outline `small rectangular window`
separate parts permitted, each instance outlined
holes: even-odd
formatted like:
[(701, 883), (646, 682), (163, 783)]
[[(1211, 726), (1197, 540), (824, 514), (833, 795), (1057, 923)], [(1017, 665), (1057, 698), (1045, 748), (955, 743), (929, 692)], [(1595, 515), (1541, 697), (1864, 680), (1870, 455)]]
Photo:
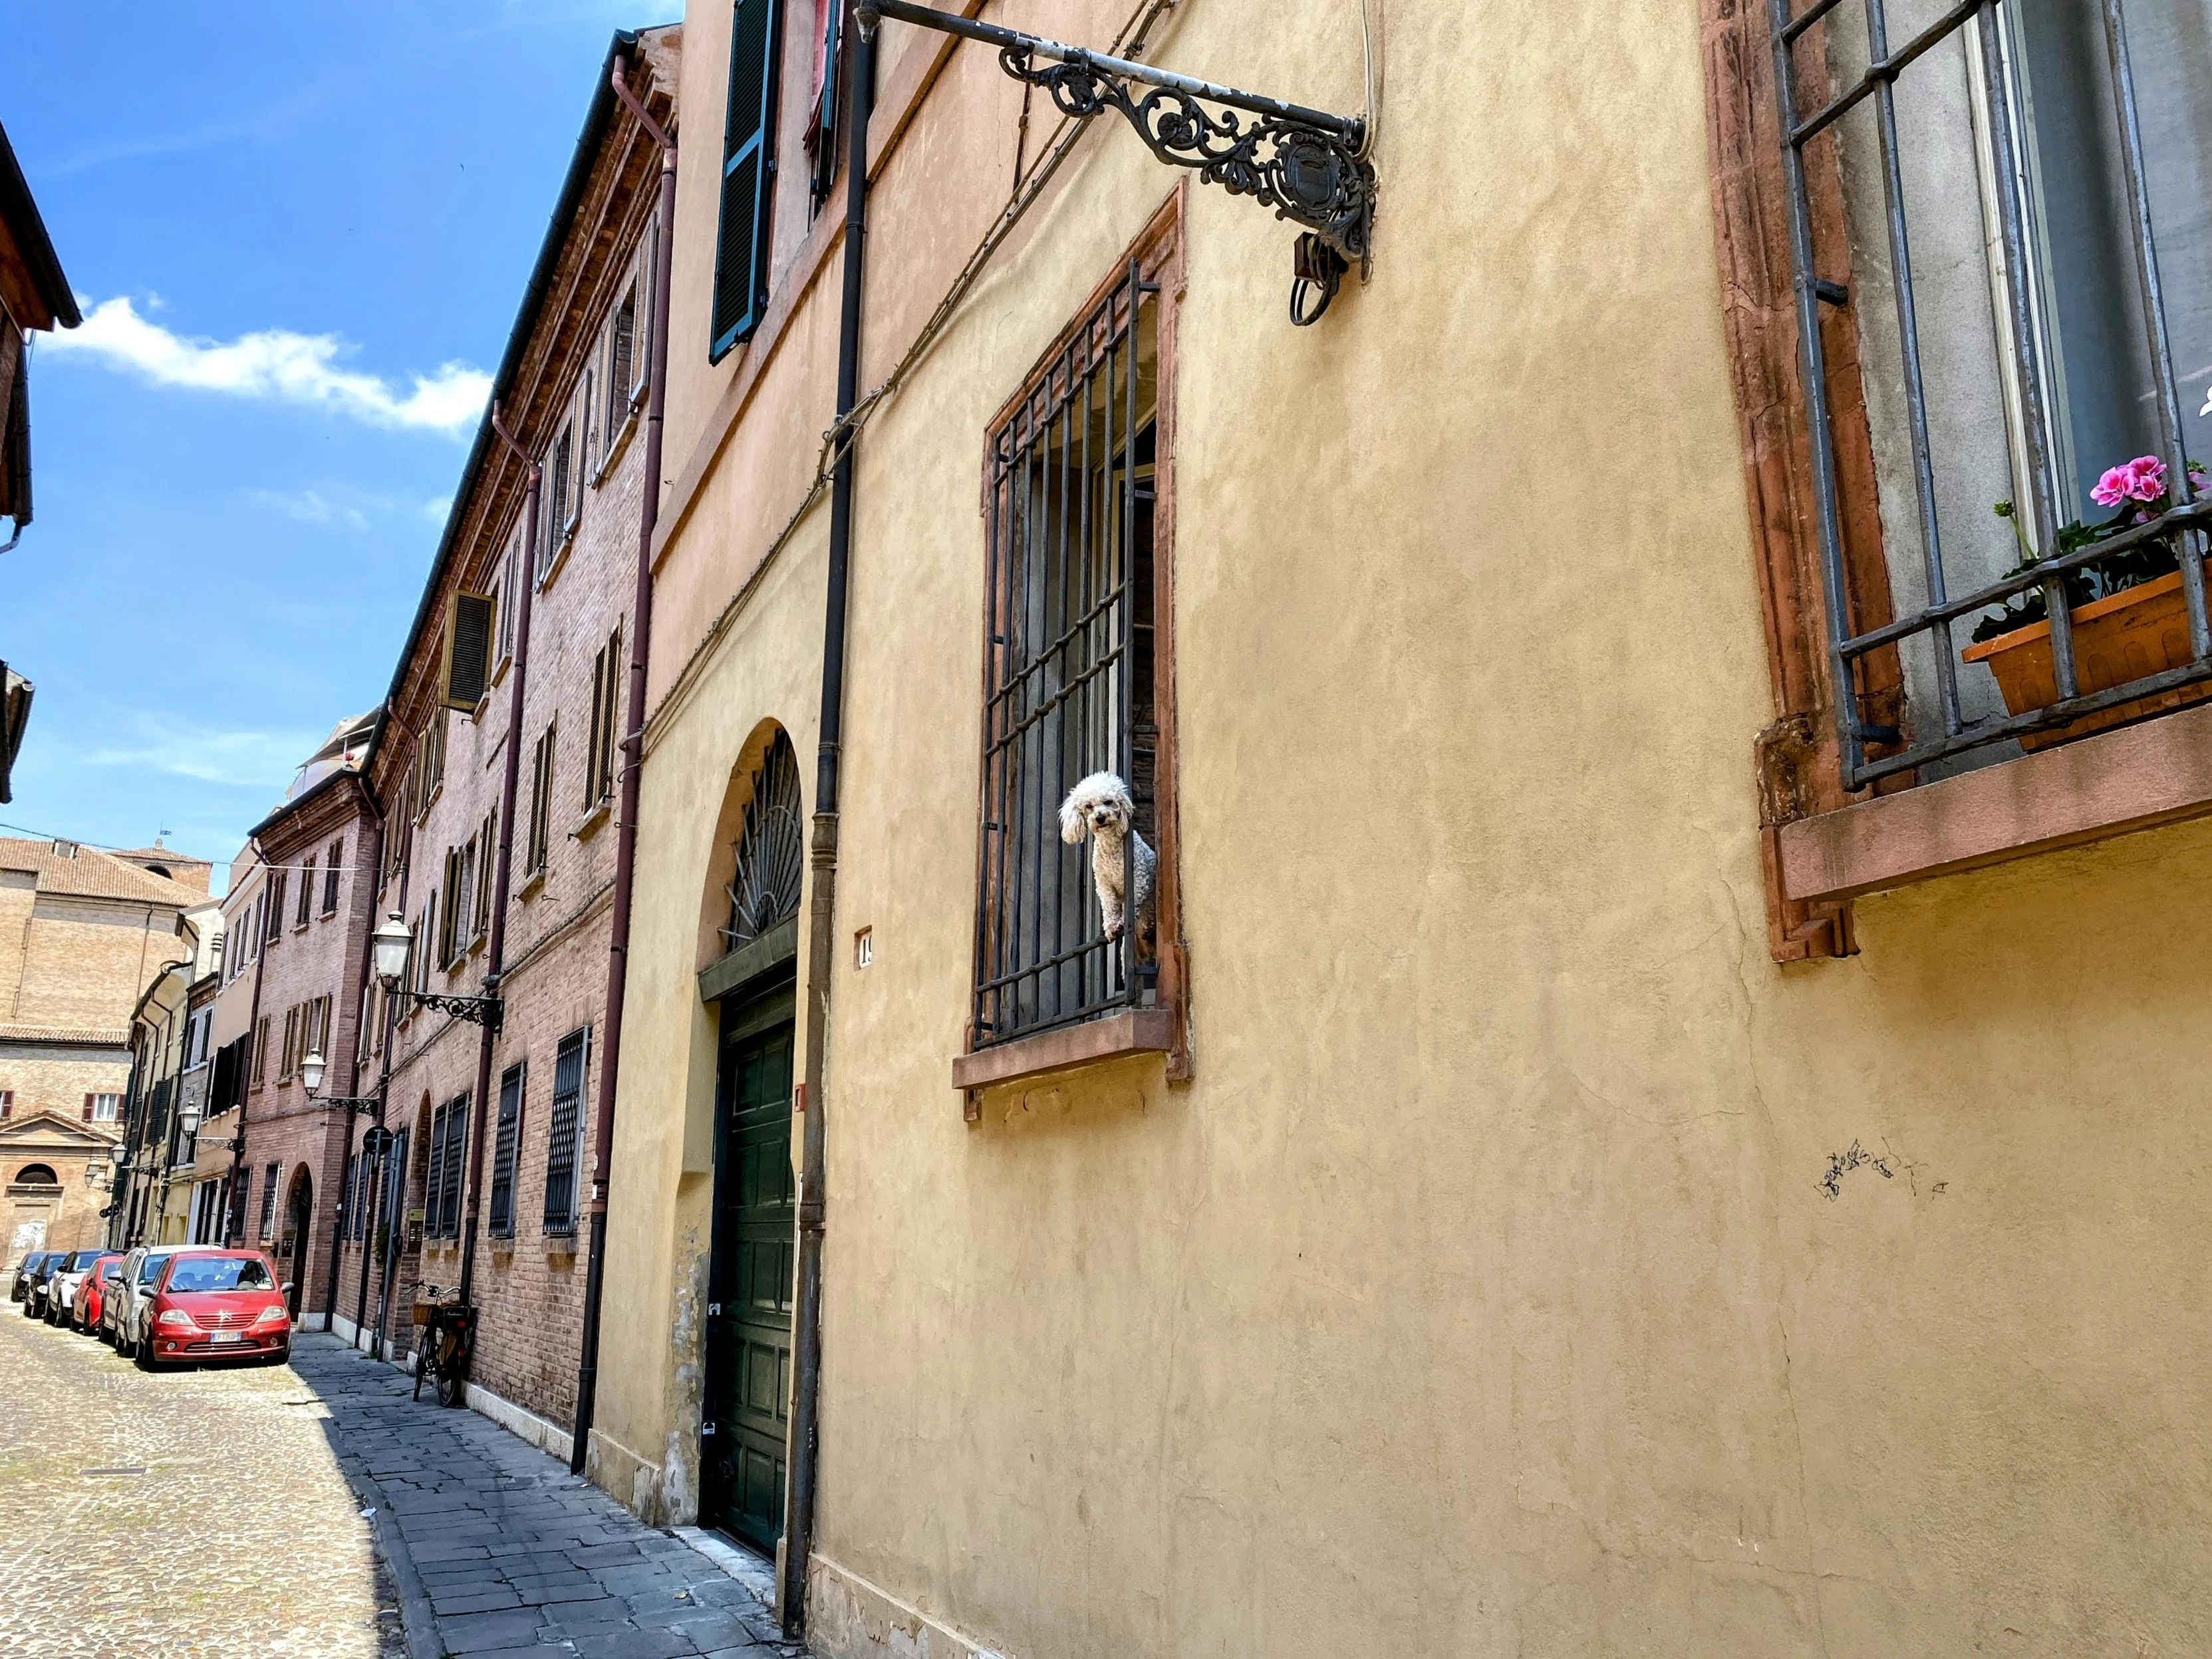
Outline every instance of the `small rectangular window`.
[(310, 854), (301, 871), (302, 878), (298, 894), (295, 926), (304, 927), (309, 921), (314, 894), (317, 862), (314, 855)]
[(283, 929), (288, 872), (279, 868), (271, 877), (267, 896), (264, 941), (272, 941), (278, 938)]
[(729, 70), (710, 336), (710, 361), (718, 361), (752, 332), (760, 321), (767, 292), (772, 198), (775, 172), (771, 157), (776, 85), (778, 8), (773, 0), (735, 0)]
[(638, 283), (634, 278), (614, 312), (609, 327), (607, 394), (605, 402), (604, 443), (611, 448), (628, 418), (631, 391), (635, 380), (637, 304)]
[(532, 791), (527, 841), (526, 867), (532, 874), (544, 871), (549, 855), (550, 830), (555, 771), (556, 723), (550, 723), (537, 740), (532, 759)]
[(252, 1084), (257, 1086), (264, 1083), (271, 1027), (271, 1018), (264, 1015), (257, 1023), (254, 1044), (252, 1078)]
[(525, 1066), (520, 1063), (507, 1068), (501, 1078), (492, 1178), (489, 1195), (489, 1229), (495, 1237), (512, 1237), (515, 1231), (514, 1194), (524, 1091)]
[(326, 856), (322, 907), (322, 914), (326, 916), (335, 915), (338, 907), (341, 868), (344, 850), (343, 838), (331, 842)]
[(261, 1202), (258, 1232), (260, 1239), (264, 1242), (273, 1238), (276, 1203), (276, 1188), (280, 1176), (281, 1164), (272, 1162), (266, 1164), (263, 1171)]
[(471, 713), (481, 701), (489, 684), (496, 605), (490, 594), (461, 592), (454, 594), (447, 609), (442, 648), (442, 701), (446, 708)]
[(581, 1132), (581, 1110), (588, 1059), (590, 1030), (587, 1026), (569, 1034), (558, 1044), (550, 1108), (542, 1230), (548, 1235), (564, 1236), (575, 1232), (578, 1217), (577, 1191)]
[(120, 1093), (97, 1093), (93, 1097), (93, 1121), (99, 1122), (115, 1122), (120, 1118), (123, 1097)]

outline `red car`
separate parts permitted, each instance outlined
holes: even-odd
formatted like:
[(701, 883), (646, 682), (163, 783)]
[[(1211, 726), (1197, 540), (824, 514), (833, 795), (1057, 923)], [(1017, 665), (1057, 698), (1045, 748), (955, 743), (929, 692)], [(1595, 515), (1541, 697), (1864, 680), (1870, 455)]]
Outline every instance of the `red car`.
[(143, 1321), (145, 1340), (138, 1350), (137, 1364), (150, 1370), (165, 1364), (252, 1357), (270, 1364), (287, 1358), (291, 1326), (285, 1287), (280, 1285), (271, 1261), (262, 1253), (204, 1249), (172, 1256), (153, 1289)]
[(82, 1334), (100, 1334), (103, 1303), (112, 1290), (124, 1259), (121, 1253), (108, 1253), (97, 1257), (88, 1270), (70, 1306), (70, 1317), (71, 1327)]

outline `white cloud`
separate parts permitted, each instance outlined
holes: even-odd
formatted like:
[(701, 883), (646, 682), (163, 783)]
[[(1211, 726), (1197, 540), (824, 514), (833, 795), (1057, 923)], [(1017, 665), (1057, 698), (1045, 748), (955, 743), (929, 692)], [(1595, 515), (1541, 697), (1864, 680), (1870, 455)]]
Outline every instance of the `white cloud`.
[(319, 525), (341, 524), (356, 530), (368, 529), (368, 517), (357, 507), (334, 504), (313, 489), (308, 489), (291, 494), (262, 490), (254, 491), (252, 500), (300, 522)]
[(301, 763), (319, 747), (326, 733), (296, 731), (226, 730), (209, 727), (171, 713), (134, 710), (118, 720), (120, 742), (91, 748), (81, 757), (84, 765), (105, 768), (138, 768), (218, 785), (282, 789)]
[(406, 392), (375, 375), (339, 367), (339, 359), (349, 349), (337, 335), (306, 335), (283, 329), (258, 331), (227, 343), (178, 334), (139, 315), (129, 297), (118, 297), (92, 306), (79, 329), (55, 331), (41, 340), (41, 351), (83, 354), (161, 385), (324, 407), (375, 426), (434, 430), (458, 436), (474, 427), (483, 410), (491, 384), (489, 374), (459, 362), (444, 363), (430, 374), (413, 374)]
[(430, 499), (423, 502), (420, 509), (422, 516), (429, 522), (442, 526), (450, 514), (453, 500), (452, 495), (448, 495)]

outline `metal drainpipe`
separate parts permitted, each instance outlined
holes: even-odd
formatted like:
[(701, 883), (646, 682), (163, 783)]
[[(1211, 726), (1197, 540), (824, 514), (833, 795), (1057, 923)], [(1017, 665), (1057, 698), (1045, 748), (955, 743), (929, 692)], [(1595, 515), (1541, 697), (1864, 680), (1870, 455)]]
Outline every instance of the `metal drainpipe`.
[[(809, 943), (802, 1168), (799, 1194), (794, 1317), (794, 1376), (786, 1537), (778, 1610), (786, 1635), (796, 1638), (805, 1626), (807, 1574), (817, 1479), (823, 1243), (825, 1229), (826, 1094), (823, 1081), (834, 938), (842, 704), (856, 433), (846, 432), (833, 472), (819, 724), (817, 793), (810, 857), (812, 872)], [(854, 19), (849, 26), (852, 73), (836, 409), (840, 423), (848, 417), (857, 402), (868, 185), (868, 126), (872, 106), (875, 34)]]
[[(223, 1237), (227, 1246), (243, 1247), (245, 1223), (242, 1207), (237, 1201), (245, 1149), (248, 1104), (253, 1077), (265, 960), (264, 939), (253, 939), (256, 950), (254, 988), (250, 1004), (245, 1061), (244, 1083), (240, 1091), (239, 1119), (234, 1127), (231, 1178)], [(238, 1237), (232, 1241), (232, 1216), (236, 1216)], [(245, 911), (250, 921), (255, 912), (251, 905)], [(258, 860), (260, 855), (258, 843), (252, 843)], [(254, 929), (265, 934), (265, 928)]]
[[(363, 1236), (356, 1304), (356, 1345), (366, 1322), (368, 1290), (371, 1253), (375, 1250), (376, 1228), (382, 1194), (388, 1179), (386, 1170), (389, 1151), (380, 1148), (369, 1190), (369, 1207)], [(386, 1128), (399, 998), (387, 992), (382, 1004), (384, 1027), (380, 1052), (380, 1073), (373, 1122), (379, 1129)], [(411, 848), (401, 865), (398, 900), (398, 913), (405, 914), (411, 868)], [(363, 950), (368, 961), (368, 973), (374, 974), (374, 943), (373, 937), (364, 940)], [(379, 808), (382, 835), (389, 836), (388, 815)], [(411, 838), (412, 826), (403, 823), (399, 834)]]
[[(354, 1188), (345, 1179), (353, 1162), (353, 1140), (358, 1108), (351, 1102), (360, 1082), (357, 1060), (360, 1035), (356, 1030), (355, 1057), (349, 1060), (343, 1152), (340, 1164), (339, 1200), (336, 1206), (326, 1293), (325, 1333), (334, 1334), (335, 1313), (349, 1203), (354, 1200)], [(354, 779), (362, 806), (375, 816), (375, 842), (373, 859), (357, 868), (380, 874), (386, 829), (384, 815), (377, 807), (362, 775), (356, 771)], [(372, 951), (366, 937), (373, 930), (375, 911), (374, 891), (368, 908), (371, 927), (364, 930), (364, 956)], [(368, 982), (368, 971), (373, 969), (373, 958), (365, 961), (361, 987), (364, 991)]]
[(666, 319), (672, 258), (678, 152), (675, 142), (654, 122), (626, 84), (627, 58), (617, 60), (611, 87), (661, 151), (657, 242), (649, 306), (648, 382), (643, 462), (646, 475), (641, 507), (621, 787), (599, 1077), (593, 1131), (594, 1158), (588, 1218), (588, 1258), (570, 1466), (572, 1474), (584, 1473), (594, 1413), (612, 1141), (632, 907), (653, 591), (653, 543), (659, 502), (667, 353)]
[[(517, 790), (535, 574), (518, 569), (515, 641), (511, 672), (509, 708), (490, 929), (482, 994), (489, 997), (501, 994), (507, 909), (510, 889), (512, 840)], [(482, 1188), (486, 1120), (490, 1116), (489, 1095), (498, 1027), (489, 1019), (482, 1024), (474, 1104), (459, 1300), (465, 1307), (471, 1304)], [(502, 424), (496, 404), (489, 416), (492, 428), (518, 460), (527, 468), (525, 544), (534, 564), (538, 543), (542, 471)]]

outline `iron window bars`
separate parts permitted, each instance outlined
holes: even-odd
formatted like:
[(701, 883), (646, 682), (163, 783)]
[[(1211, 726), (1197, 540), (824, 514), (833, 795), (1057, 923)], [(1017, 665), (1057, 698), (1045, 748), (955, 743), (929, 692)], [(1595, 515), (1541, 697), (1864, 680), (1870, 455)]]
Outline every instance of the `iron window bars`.
[(580, 1105), (586, 1070), (589, 1027), (579, 1030), (562, 1040), (556, 1050), (550, 1110), (542, 1227), (546, 1235), (566, 1236), (574, 1234), (577, 1225), (577, 1179)]
[(1106, 939), (1091, 876), (1091, 842), (1063, 842), (1055, 814), (1069, 787), (1094, 771), (1113, 771), (1131, 786), (1138, 832), (1156, 848), (1152, 553), (1158, 291), (1135, 261), (1063, 344), (989, 442), (981, 867), (976, 920), (973, 1042), (977, 1048), (1045, 1029), (1078, 1023), (1145, 1000), (1152, 975), (1135, 968), (1134, 922), (1119, 942)]
[[(1869, 66), (1853, 82), (1808, 116), (1799, 114), (1794, 49), (1842, 0), (1815, 0), (1792, 15), (1793, 0), (1768, 0), (1789, 211), (1798, 347), (1812, 451), (1822, 580), (1844, 787), (1856, 791), (1893, 775), (2212, 678), (2212, 629), (2208, 624), (2201, 538), (2212, 519), (2212, 498), (2192, 501), (2181, 409), (2158, 268), (2123, 0), (2100, 0), (2162, 456), (2178, 505), (2150, 522), (2068, 554), (2057, 551), (2060, 517), (2046, 390), (2040, 378), (2025, 207), (2013, 161), (2016, 112), (1999, 27), (2000, 0), (1960, 0), (1901, 46), (1889, 46), (1884, 0), (1864, 0)], [(2038, 563), (1954, 599), (1945, 586), (1894, 101), (1894, 85), (1905, 69), (1973, 21), (1986, 87), (2012, 368), (2017, 377)], [(1928, 604), (1882, 626), (1853, 632), (1838, 491), (1835, 447), (1821, 344), (1820, 306), (1848, 297), (1816, 274), (1806, 158), (1807, 147), (1868, 97), (1874, 99)], [(2180, 570), (2193, 660), (2096, 693), (2080, 692), (2065, 575), (2159, 541), (2173, 548)], [(2057, 699), (2039, 710), (1968, 723), (1960, 709), (1952, 624), (2039, 587), (2045, 596)], [(1932, 637), (1943, 732), (1915, 739), (1865, 720), (1855, 667), (1870, 653), (1917, 635)], [(1893, 751), (1869, 760), (1869, 743)]]
[(499, 1098), (493, 1171), (489, 1196), (488, 1229), (495, 1237), (512, 1237), (515, 1231), (514, 1190), (525, 1072), (524, 1065), (518, 1063), (506, 1069), (502, 1075)]

